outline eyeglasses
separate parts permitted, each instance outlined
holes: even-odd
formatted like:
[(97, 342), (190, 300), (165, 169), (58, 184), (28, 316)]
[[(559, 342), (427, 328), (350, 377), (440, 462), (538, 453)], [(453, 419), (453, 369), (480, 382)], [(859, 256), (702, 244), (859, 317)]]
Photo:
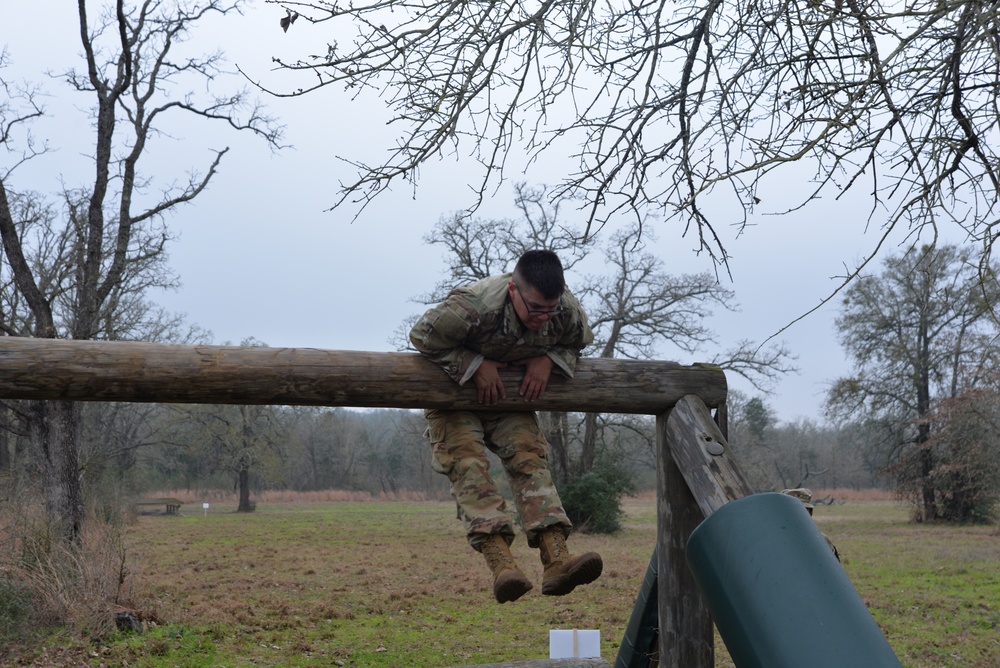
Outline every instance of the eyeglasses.
[(538, 304), (531, 303), (526, 300), (519, 285), (515, 282), (515, 289), (521, 297), (522, 301), (526, 308), (528, 317), (539, 317), (543, 316), (550, 317), (560, 314), (565, 311), (565, 307), (561, 302), (553, 307), (545, 308)]

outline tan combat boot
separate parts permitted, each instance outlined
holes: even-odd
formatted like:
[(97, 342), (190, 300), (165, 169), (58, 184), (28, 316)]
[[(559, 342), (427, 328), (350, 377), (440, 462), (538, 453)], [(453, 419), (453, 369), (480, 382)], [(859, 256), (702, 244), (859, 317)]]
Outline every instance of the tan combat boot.
[(542, 591), (543, 595), (560, 596), (570, 593), (576, 586), (593, 582), (602, 574), (603, 563), (599, 554), (590, 552), (578, 557), (573, 557), (568, 551), (564, 532), (559, 528), (551, 528), (539, 534), (539, 546), (544, 569), (543, 574)]
[(504, 537), (498, 534), (492, 534), (481, 545), (481, 550), (493, 574), (493, 589), (496, 600), (500, 603), (514, 601), (532, 589), (532, 584), (525, 576), (517, 566)]

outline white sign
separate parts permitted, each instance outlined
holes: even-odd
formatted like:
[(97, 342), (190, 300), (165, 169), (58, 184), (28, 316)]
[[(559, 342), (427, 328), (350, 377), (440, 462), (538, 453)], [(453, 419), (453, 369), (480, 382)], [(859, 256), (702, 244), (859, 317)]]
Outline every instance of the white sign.
[(573, 629), (571, 630), (550, 630), (550, 659), (569, 658), (600, 658), (600, 630), (581, 630)]

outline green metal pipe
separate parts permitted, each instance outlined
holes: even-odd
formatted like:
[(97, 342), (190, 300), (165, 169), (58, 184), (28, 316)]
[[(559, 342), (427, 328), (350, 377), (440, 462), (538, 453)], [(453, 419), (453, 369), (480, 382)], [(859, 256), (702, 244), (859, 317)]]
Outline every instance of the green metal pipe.
[(765, 493), (745, 497), (722, 506), (691, 533), (686, 550), (687, 561), (734, 663), (739, 668), (901, 668), (900, 662), (827, 543), (801, 502), (782, 493)]
[(658, 664), (658, 579), (657, 575), (658, 551), (654, 548), (646, 573), (629, 620), (613, 668), (649, 668)]

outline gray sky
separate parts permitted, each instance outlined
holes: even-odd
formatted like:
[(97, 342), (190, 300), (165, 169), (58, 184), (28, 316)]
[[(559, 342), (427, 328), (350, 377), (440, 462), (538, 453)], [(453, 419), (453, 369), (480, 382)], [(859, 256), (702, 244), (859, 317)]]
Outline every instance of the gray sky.
[[(209, 148), (232, 147), (208, 191), (167, 220), (181, 238), (170, 249), (171, 262), (183, 282), (182, 290), (157, 297), (159, 303), (213, 332), (215, 343), (236, 343), (250, 335), (270, 345), (377, 351), (392, 350), (389, 339), (404, 318), (424, 309), (410, 299), (430, 289), (443, 275), (442, 251), (421, 242), (441, 216), (471, 203), (467, 182), (470, 165), (447, 157), (423, 169), (416, 192), (400, 187), (381, 197), (352, 222), (356, 208), (325, 212), (336, 200), (338, 182), (355, 174), (337, 155), (375, 163), (393, 139), (377, 99), (352, 103), (345, 92), (331, 88), (302, 98), (264, 100), (287, 127), (286, 142), (295, 147), (273, 155), (262, 143), (210, 126), (173, 128), (171, 137), (157, 141), (168, 152), (145, 166), (162, 177), (208, 166)], [(867, 203), (856, 197), (852, 201), (827, 203), (792, 216), (758, 216), (742, 236), (723, 226), (733, 278), (721, 277), (742, 307), (736, 314), (718, 314), (711, 322), (720, 342), (694, 356), (664, 347), (661, 357), (687, 364), (704, 360), (740, 339), (764, 340), (818, 304), (839, 282), (835, 279), (878, 243), (877, 229), (866, 232)], [(12, 65), (4, 76), (33, 80), (45, 86), (50, 116), (34, 125), (33, 133), (58, 150), (16, 171), (9, 187), (57, 191), (60, 177), (68, 183), (85, 183), (93, 135), (80, 131), (88, 122), (81, 110), (92, 101), (43, 73), (81, 66), (75, 14), (65, 2), (0, 0), (0, 16)], [(293, 57), (325, 51), (325, 43), (333, 39), (325, 27), (296, 23), (286, 35), (278, 25), (282, 10), (258, 1), (246, 14), (196, 30), (189, 45), (197, 51), (223, 48), (230, 62), (274, 88), (291, 89), (295, 84), (272, 70), (271, 56)], [(797, 356), (801, 374), (786, 377), (766, 399), (782, 421), (820, 417), (823, 393), (832, 379), (850, 372), (833, 329), (838, 299), (779, 335)], [(679, 227), (660, 225), (653, 247), (673, 274), (710, 270), (708, 259), (693, 254), (694, 240), (681, 237)], [(522, 173), (516, 167), (509, 172), (534, 184), (557, 182), (560, 162), (555, 157)], [(486, 218), (511, 216), (512, 182), (504, 185), (477, 215)], [(730, 387), (757, 394), (744, 380), (730, 376)], [(783, 193), (761, 193), (767, 207), (769, 197), (780, 200)], [(888, 244), (890, 251), (903, 241), (901, 234)]]

